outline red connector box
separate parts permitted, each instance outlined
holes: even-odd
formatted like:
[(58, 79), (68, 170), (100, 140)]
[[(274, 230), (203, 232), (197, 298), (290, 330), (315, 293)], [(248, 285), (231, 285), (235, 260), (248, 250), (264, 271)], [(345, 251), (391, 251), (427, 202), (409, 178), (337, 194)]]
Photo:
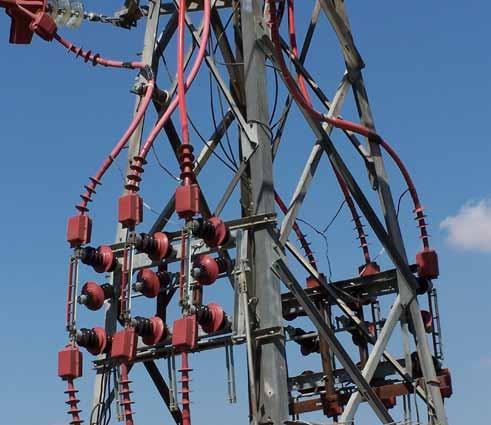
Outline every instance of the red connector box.
[(119, 200), (118, 216), (118, 220), (124, 228), (130, 228), (142, 222), (143, 218), (143, 200), (138, 194), (134, 193), (130, 193), (120, 197)]
[(180, 186), (176, 189), (175, 196), (175, 209), (180, 218), (188, 218), (192, 217), (198, 213), (200, 208), (199, 205), (200, 192), (198, 184), (192, 184), (190, 185)]
[(430, 249), (426, 249), (416, 254), (416, 263), (418, 266), (418, 276), (429, 279), (435, 279), (439, 276), (439, 272), (438, 257), (436, 251)]
[(125, 329), (114, 334), (112, 341), (111, 353), (111, 357), (115, 359), (125, 363), (130, 361), (134, 358), (136, 354), (137, 342), (137, 335), (134, 328), (125, 328)]
[(58, 375), (63, 379), (74, 379), (82, 376), (82, 354), (77, 347), (68, 346), (58, 353)]
[(195, 315), (190, 315), (174, 321), (173, 325), (172, 344), (175, 348), (181, 351), (187, 351), (191, 350), (195, 348), (197, 344), (197, 321)]
[(91, 238), (92, 222), (90, 218), (86, 215), (77, 215), (72, 217), (68, 220), (67, 233), (67, 240), (70, 244), (71, 247), (79, 246), (90, 242)]

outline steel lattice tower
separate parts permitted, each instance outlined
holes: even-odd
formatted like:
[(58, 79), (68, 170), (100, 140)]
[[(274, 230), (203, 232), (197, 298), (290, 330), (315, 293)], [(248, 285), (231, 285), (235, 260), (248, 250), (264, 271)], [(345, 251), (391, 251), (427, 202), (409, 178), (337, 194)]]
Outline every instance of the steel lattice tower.
[[(91, 352), (96, 372), (90, 425), (101, 425), (112, 402), (118, 399), (126, 425), (139, 421), (133, 416), (129, 373), (142, 363), (177, 423), (190, 424), (188, 353), (226, 347), (228, 357), (234, 345), (246, 345), (250, 420), (254, 425), (303, 423), (299, 415), (320, 410), (331, 423), (354, 423), (359, 403), (367, 403), (382, 424), (399, 423), (395, 401), (413, 394), (426, 406), (429, 424), (447, 424), (443, 400), (452, 393), (449, 371), (442, 366), (441, 334), (436, 291), (431, 281), (439, 276), (436, 253), (429, 246), (425, 216), (411, 177), (397, 153), (377, 132), (362, 74), (364, 63), (356, 46), (343, 0), (317, 0), (296, 2), (297, 9), (313, 9), (302, 47), (297, 49), (294, 0), (189, 0), (184, 8), (180, 2), (138, 4), (137, 0), (127, 0), (123, 8), (112, 17), (84, 12), (79, 2), (0, 1), (12, 17), (11, 42), (28, 43), (34, 32), (48, 41), (57, 40), (71, 52), (94, 65), (139, 70), (133, 121), (121, 140), (88, 184), (76, 215), (69, 220), (68, 237), (71, 247), (67, 310), (68, 346), (59, 353), (59, 375), (68, 382), (68, 403), (73, 425), (81, 422), (74, 382), (81, 374), (81, 346)], [(331, 282), (321, 271), (297, 219), (324, 155), (329, 162), (351, 212), (366, 263), (353, 278)], [(139, 62), (109, 61), (90, 51), (82, 50), (59, 36), (56, 25), (79, 26), (83, 15), (86, 21), (102, 22), (125, 28), (146, 24), (142, 56)], [(162, 128), (181, 169), (180, 183), (146, 234), (135, 231), (142, 220), (143, 201), (139, 193), (149, 148)], [(128, 162), (127, 177), (119, 203), (117, 236), (113, 243), (94, 248), (89, 245), (92, 225), (87, 208), (104, 174), (125, 146)], [(189, 139), (184, 91), (191, 90), (193, 71), (209, 74), (226, 102), (227, 111), (196, 157)], [(304, 146), (311, 151), (288, 204), (282, 200), (273, 177), (273, 166), (291, 109), (297, 108), (312, 132), (313, 143)], [(332, 100), (304, 64), (321, 16), (327, 17), (346, 66)], [(383, 158), (395, 161), (407, 183), (423, 244), (414, 265), (408, 260)], [(230, 149), (239, 157), (229, 182), (213, 185), (213, 191), (220, 191), (215, 209), (208, 204), (200, 177), (233, 123), (237, 126), (237, 145)], [(379, 204), (370, 202), (330, 136), (334, 131), (347, 138), (366, 169), (369, 186), (378, 192)], [(192, 42), (184, 55), (183, 43), (177, 61), (178, 76), (166, 90), (158, 78), (161, 58), (174, 37), (184, 42), (185, 32)], [(278, 122), (271, 128), (267, 67), (272, 67), (288, 95)], [(318, 356), (318, 370), (298, 376), (288, 374), (286, 344), (296, 344), (303, 355)], [(218, 279), (229, 280), (232, 311), (225, 314), (221, 305), (202, 302), (207, 287)], [(362, 215), (392, 261), (394, 268), (382, 271), (369, 253)], [(88, 329), (77, 326), (77, 303), (95, 310), (107, 305), (104, 327)], [(156, 307), (155, 317), (139, 317), (132, 304), (135, 293), (154, 300)], [(86, 265), (109, 277), (102, 285), (90, 281), (79, 289)], [(353, 95), (360, 123), (342, 120), (344, 101)], [(387, 345), (395, 329), (404, 355), (401, 359), (388, 352)], [(167, 306), (178, 297), (183, 316), (169, 322)], [(168, 358), (172, 379), (166, 382), (155, 362)], [(182, 402), (178, 402), (175, 356), (181, 359)], [(310, 320), (311, 331), (291, 326), (298, 317)], [(144, 120), (152, 103), (159, 117), (156, 124)], [(171, 113), (180, 108), (181, 133), (176, 130)], [(168, 223), (175, 211), (182, 224), (170, 231)], [(196, 58), (184, 83), (184, 64), (190, 63), (194, 53)], [(378, 299), (390, 297), (390, 307), (382, 312)], [(301, 268), (308, 278), (305, 285), (296, 276)], [(340, 342), (340, 333), (350, 334), (350, 344)], [(117, 371), (117, 382), (111, 389), (109, 377)], [(292, 231), (298, 237), (301, 249), (291, 241)], [(144, 126), (151, 126), (150, 136), (143, 138)], [(222, 219), (223, 210), (236, 214)], [(420, 302), (428, 303), (428, 311), (420, 309)], [(236, 194), (240, 204), (231, 206)]]

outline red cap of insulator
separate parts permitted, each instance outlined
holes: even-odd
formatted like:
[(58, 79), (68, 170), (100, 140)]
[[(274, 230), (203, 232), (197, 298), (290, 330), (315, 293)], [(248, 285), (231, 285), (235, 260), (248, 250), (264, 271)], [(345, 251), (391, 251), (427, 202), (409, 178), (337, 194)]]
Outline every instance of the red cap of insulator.
[(439, 379), (440, 385), (440, 390), (443, 398), (450, 398), (453, 393), (452, 382), (451, 375), (449, 369), (442, 369), (438, 374), (437, 378)]
[(195, 348), (197, 344), (197, 324), (196, 315), (191, 315), (175, 320), (173, 324), (172, 335), (172, 346), (181, 351), (187, 351), (191, 350)]
[[(306, 278), (306, 282), (307, 288), (315, 288), (321, 285), (319, 283), (318, 281), (315, 277), (311, 276), (310, 276)], [(325, 276), (323, 273), (319, 273), (319, 278), (325, 281)]]
[(134, 328), (128, 327), (118, 332), (113, 335), (111, 350), (111, 357), (121, 362), (126, 363), (130, 361), (134, 358), (136, 354), (137, 342), (137, 335)]
[(90, 282), (86, 282), (82, 288), (81, 294), (86, 297), (82, 302), (88, 309), (94, 311), (99, 310), (103, 306), (105, 299), (105, 294), (103, 288), (99, 285), (92, 281), (88, 281)]
[(74, 379), (82, 376), (82, 370), (83, 366), (82, 361), (82, 354), (76, 346), (68, 346), (64, 349), (58, 353), (58, 376), (64, 379)]
[(423, 323), (426, 333), (431, 333), (433, 330), (433, 318), (430, 312), (426, 310), (421, 310), (421, 315)]
[(439, 276), (439, 272), (438, 257), (436, 251), (431, 249), (425, 249), (417, 253), (416, 258), (416, 263), (418, 267), (418, 275), (425, 278), (430, 279), (435, 279)]
[(339, 401), (339, 396), (336, 392), (336, 394), (327, 395), (325, 396), (326, 402), (324, 408), (324, 412), (327, 417), (332, 417), (337, 416), (342, 414), (343, 410), (343, 408)]
[(207, 221), (213, 228), (213, 234), (208, 237), (203, 239), (208, 246), (212, 247), (216, 247), (224, 244), (226, 241), (229, 233), (226, 225), (222, 219), (218, 217), (210, 217)]
[(199, 201), (200, 197), (200, 190), (198, 184), (191, 184), (177, 187), (175, 194), (175, 210), (179, 217), (183, 219), (189, 219), (198, 214), (200, 209)]
[(153, 345), (161, 341), (164, 337), (166, 333), (165, 325), (162, 319), (158, 316), (154, 316), (149, 319), (152, 325), (152, 332), (150, 335), (146, 335), (142, 337), (143, 342), (147, 345)]
[(150, 298), (155, 298), (158, 294), (160, 290), (160, 279), (156, 273), (149, 269), (143, 269), (139, 271), (137, 276), (138, 282), (142, 283), (140, 291), (145, 297)]
[(157, 232), (153, 234), (156, 245), (155, 249), (148, 253), (148, 255), (151, 260), (159, 262), (170, 254), (171, 250), (171, 246), (170, 242), (166, 233), (162, 232)]
[(202, 285), (209, 285), (213, 284), (216, 280), (220, 271), (216, 259), (208, 255), (200, 255), (195, 261), (194, 266), (200, 269), (199, 273), (195, 277), (198, 283)]
[(213, 303), (208, 303), (207, 307), (210, 314), (210, 319), (204, 323), (200, 323), (201, 327), (205, 333), (213, 333), (221, 330), (225, 323), (225, 312), (219, 304)]
[(72, 217), (68, 220), (67, 231), (67, 240), (70, 244), (71, 247), (76, 247), (90, 242), (91, 238), (92, 222), (89, 216), (85, 215), (77, 215)]
[(360, 276), (365, 277), (370, 276), (376, 274), (380, 272), (380, 268), (378, 264), (373, 261), (359, 267), (359, 272)]
[(108, 344), (107, 345), (108, 342), (106, 333), (104, 329), (100, 327), (94, 327), (92, 330), (96, 336), (97, 343), (94, 345), (87, 346), (86, 348), (88, 352), (94, 355), (98, 355), (103, 353), (106, 349)]
[(29, 24), (29, 29), (33, 31), (43, 39), (47, 41), (52, 41), (55, 34), (57, 30), (57, 27), (53, 19), (47, 14), (43, 12), (37, 14), (35, 19)]
[(132, 228), (143, 221), (143, 200), (138, 194), (134, 193), (129, 193), (124, 195), (119, 198), (118, 207), (118, 220), (124, 228)]
[(97, 248), (97, 252), (100, 257), (100, 261), (93, 265), (94, 270), (99, 273), (105, 273), (113, 271), (115, 262), (114, 254), (110, 246), (105, 245), (101, 245), (101, 246)]

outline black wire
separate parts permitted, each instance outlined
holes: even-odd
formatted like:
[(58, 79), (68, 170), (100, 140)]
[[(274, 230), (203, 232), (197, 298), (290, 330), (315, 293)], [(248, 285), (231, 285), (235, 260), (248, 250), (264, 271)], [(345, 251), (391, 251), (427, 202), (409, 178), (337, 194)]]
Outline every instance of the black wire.
[[(236, 160), (228, 134), (228, 127), (226, 127), (225, 131), (225, 135), (228, 149), (231, 156), (234, 164), (237, 169), (238, 167), (237, 160)], [(218, 87), (218, 83), (216, 83), (217, 85), (218, 96), (221, 115), (222, 121), (223, 123), (225, 119), (225, 114), (224, 109), (221, 92), (219, 91)]]
[(406, 190), (402, 192), (402, 193), (399, 197), (397, 205), (397, 209), (396, 216), (397, 218), (399, 215), (400, 210), (401, 202), (404, 196), (409, 192), (409, 188), (406, 189)]
[(303, 219), (299, 218), (296, 219), (296, 220), (303, 223), (313, 230), (319, 235), (321, 236), (324, 241), (326, 248), (325, 254), (328, 265), (328, 281), (331, 282), (332, 280), (332, 270), (331, 263), (329, 255), (329, 245), (328, 240), (326, 235), (314, 226), (309, 222)]
[(151, 149), (153, 153), (155, 159), (159, 167), (169, 176), (174, 180), (178, 182), (181, 182), (181, 180), (175, 175), (166, 167), (163, 164), (159, 159), (153, 144), (152, 143)]
[(221, 33), (217, 39), (217, 42), (215, 46), (212, 51), (214, 56), (217, 50), (219, 45), (218, 43), (221, 39), (225, 33), (225, 32), (230, 24), (234, 15), (237, 10), (239, 5), (240, 5), (240, 2), (237, 2), (234, 7), (232, 11), (225, 24)]
[(324, 235), (327, 231), (332, 225), (340, 213), (343, 207), (346, 203), (346, 200), (343, 200), (338, 208), (338, 209), (333, 217), (330, 221), (325, 227), (322, 231), (322, 232)]
[[(198, 129), (188, 114), (188, 119), (194, 131), (205, 145), (208, 145), (207, 142)], [(214, 149), (210, 152), (228, 168), (233, 172), (237, 171), (227, 163), (220, 155), (216, 153)], [(171, 83), (173, 82), (171, 73), (165, 58), (164, 54), (162, 52), (161, 57), (168, 75), (168, 78)], [(216, 131), (216, 126), (215, 129)], [(153, 144), (152, 147), (153, 149)]]
[(274, 76), (274, 81), (275, 85), (274, 98), (273, 106), (269, 123), (270, 127), (275, 116), (278, 103), (279, 91), (279, 86), (277, 70), (273, 68)]

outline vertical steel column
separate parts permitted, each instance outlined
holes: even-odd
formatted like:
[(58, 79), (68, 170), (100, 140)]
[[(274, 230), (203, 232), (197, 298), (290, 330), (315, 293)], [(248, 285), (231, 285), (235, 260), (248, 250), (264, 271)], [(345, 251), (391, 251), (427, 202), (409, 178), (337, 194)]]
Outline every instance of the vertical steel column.
[[(144, 42), (141, 62), (153, 66), (155, 45), (160, 13), (160, 2), (149, 1), (149, 7), (144, 38)], [(138, 154), (140, 147), (144, 123), (144, 117), (138, 126), (135, 130), (128, 144), (128, 159), (125, 170), (125, 176), (130, 172), (129, 165), (134, 156)], [(106, 311), (105, 316), (105, 328), (108, 336), (115, 332), (117, 325), (118, 302), (112, 302)], [(92, 405), (92, 411), (96, 410), (101, 396), (102, 384), (104, 377), (104, 373), (98, 372), (94, 381)], [(117, 224), (115, 243), (126, 241), (127, 230), (122, 228), (120, 223)], [(111, 275), (109, 283), (115, 287), (117, 293), (120, 285), (121, 275), (118, 271)], [(140, 106), (142, 97), (137, 95), (133, 114), (135, 116)], [(91, 420), (90, 425), (97, 425), (97, 414)], [(143, 82), (142, 77), (138, 77), (138, 82)], [(126, 193), (125, 188), (122, 193)]]
[[(255, 154), (250, 161), (250, 173), (252, 198), (249, 210), (254, 214), (274, 212), (274, 192), (272, 166), (271, 141), (267, 130), (269, 117), (268, 110), (266, 82), (265, 55), (257, 43), (258, 26), (264, 21), (262, 12), (264, 4), (262, 0), (241, 0), (241, 29), (244, 65), (244, 87), (247, 119), (259, 145)], [(259, 424), (268, 424), (281, 425), (288, 417), (288, 393), (285, 345), (284, 337), (280, 337), (272, 341), (263, 343), (256, 353), (256, 376), (258, 380), (258, 412), (257, 416)], [(250, 295), (257, 298), (256, 312), (260, 328), (282, 327), (282, 318), (281, 299), (279, 279), (274, 275), (270, 267), (273, 260), (273, 243), (267, 229), (253, 230), (253, 243), (251, 264), (253, 271)], [(242, 135), (242, 147), (249, 143)]]

